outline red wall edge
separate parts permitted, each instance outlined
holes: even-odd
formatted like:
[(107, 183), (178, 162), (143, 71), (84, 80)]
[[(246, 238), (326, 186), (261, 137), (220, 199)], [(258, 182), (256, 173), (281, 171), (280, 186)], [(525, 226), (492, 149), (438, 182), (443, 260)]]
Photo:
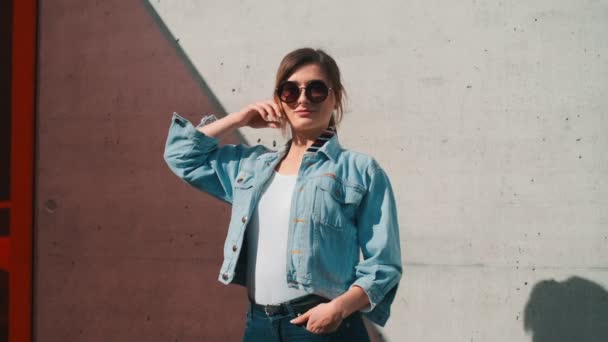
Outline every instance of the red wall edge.
[(12, 127), (11, 156), (12, 160), (11, 179), (11, 198), (12, 206), (9, 263), (10, 280), (9, 289), (9, 341), (16, 342), (32, 341), (32, 250), (33, 240), (32, 236), (33, 216), (33, 171), (35, 114), (36, 46), (37, 0), (21, 0), (14, 1), (13, 10), (12, 103)]

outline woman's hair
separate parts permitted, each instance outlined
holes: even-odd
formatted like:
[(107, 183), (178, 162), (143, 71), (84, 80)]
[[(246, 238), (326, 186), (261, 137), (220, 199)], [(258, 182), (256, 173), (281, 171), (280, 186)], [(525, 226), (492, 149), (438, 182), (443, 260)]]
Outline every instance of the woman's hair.
[[(340, 71), (334, 59), (321, 49), (304, 48), (300, 48), (289, 53), (284, 57), (279, 66), (277, 71), (275, 88), (288, 79), (296, 70), (302, 66), (312, 64), (318, 65), (328, 78), (335, 97), (337, 107), (335, 113), (330, 120), (330, 126), (336, 126), (342, 120), (344, 109), (344, 105), (346, 94), (341, 80)], [(277, 103), (281, 103), (275, 91), (274, 98)]]

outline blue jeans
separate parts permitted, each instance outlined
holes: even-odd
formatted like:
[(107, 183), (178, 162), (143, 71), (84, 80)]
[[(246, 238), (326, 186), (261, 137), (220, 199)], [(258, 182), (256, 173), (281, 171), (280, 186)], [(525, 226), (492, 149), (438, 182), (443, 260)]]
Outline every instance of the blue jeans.
[(310, 332), (303, 326), (294, 325), (289, 321), (297, 316), (293, 313), (286, 315), (279, 315), (268, 317), (264, 311), (255, 307), (250, 304), (247, 313), (247, 317), (243, 341), (246, 342), (280, 342), (305, 341), (360, 342), (368, 342), (370, 341), (360, 313), (357, 312), (344, 319), (339, 328), (334, 332), (327, 334), (315, 334)]

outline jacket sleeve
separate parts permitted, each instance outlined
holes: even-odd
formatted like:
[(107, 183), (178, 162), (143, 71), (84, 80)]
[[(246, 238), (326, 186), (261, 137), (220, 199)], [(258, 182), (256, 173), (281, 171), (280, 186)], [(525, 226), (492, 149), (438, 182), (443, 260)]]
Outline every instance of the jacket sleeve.
[(208, 136), (198, 130), (187, 120), (174, 112), (172, 119), (165, 147), (164, 158), (170, 169), (180, 178), (194, 187), (228, 203), (232, 203), (232, 185), (238, 171), (241, 160), (250, 155), (255, 148), (249, 147), (243, 144), (218, 146), (219, 142), (217, 138)]
[(389, 314), (389, 309), (395, 295), (402, 273), (402, 268), (399, 233), (399, 227), (395, 199), (388, 177), (374, 160), (368, 172), (368, 176), (370, 181), (367, 192), (362, 199), (357, 216), (358, 234), (358, 239), (363, 258), (356, 267), (356, 281), (350, 286), (359, 286), (365, 291), (369, 299), (370, 305), (363, 312), (369, 313), (371, 319), (380, 325), (384, 325)]

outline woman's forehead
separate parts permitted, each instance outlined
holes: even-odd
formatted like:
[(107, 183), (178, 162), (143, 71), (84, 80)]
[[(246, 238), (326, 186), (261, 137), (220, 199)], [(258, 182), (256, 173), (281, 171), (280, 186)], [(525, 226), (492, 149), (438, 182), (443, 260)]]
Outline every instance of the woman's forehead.
[(313, 80), (321, 80), (327, 82), (329, 81), (325, 74), (319, 65), (315, 64), (308, 64), (300, 67), (293, 73), (289, 77), (287, 80), (302, 84), (305, 84)]

